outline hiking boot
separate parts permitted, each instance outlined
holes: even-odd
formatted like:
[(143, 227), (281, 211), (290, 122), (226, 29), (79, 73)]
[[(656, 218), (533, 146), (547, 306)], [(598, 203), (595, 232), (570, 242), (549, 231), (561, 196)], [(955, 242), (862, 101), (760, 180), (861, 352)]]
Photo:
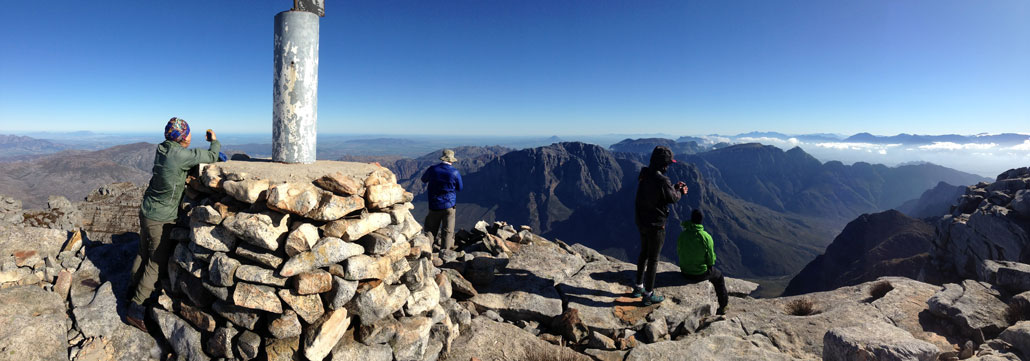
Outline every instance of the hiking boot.
[(125, 321), (128, 324), (139, 329), (144, 332), (148, 332), (145, 324), (144, 319), (145, 308), (141, 305), (137, 304), (133, 302), (129, 302), (129, 304), (126, 310)]
[(656, 292), (653, 292), (649, 295), (644, 295), (643, 297), (643, 301), (645, 306), (650, 306), (650, 305), (663, 302), (665, 299), (665, 297), (657, 294)]
[(726, 306), (722, 306), (724, 307), (719, 307), (716, 311), (716, 315), (725, 315), (726, 313)]
[(635, 298), (642, 298), (645, 292), (644, 291), (643, 287), (635, 285), (633, 286), (632, 297)]

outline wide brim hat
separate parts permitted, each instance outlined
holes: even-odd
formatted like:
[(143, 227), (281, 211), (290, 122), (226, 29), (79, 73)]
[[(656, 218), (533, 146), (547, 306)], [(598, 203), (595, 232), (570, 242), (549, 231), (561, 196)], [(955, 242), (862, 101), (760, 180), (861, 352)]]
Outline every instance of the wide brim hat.
[(445, 149), (442, 151), (442, 155), (439, 159), (442, 161), (447, 162), (455, 162), (458, 160), (457, 159), (454, 155), (454, 151), (450, 149)]

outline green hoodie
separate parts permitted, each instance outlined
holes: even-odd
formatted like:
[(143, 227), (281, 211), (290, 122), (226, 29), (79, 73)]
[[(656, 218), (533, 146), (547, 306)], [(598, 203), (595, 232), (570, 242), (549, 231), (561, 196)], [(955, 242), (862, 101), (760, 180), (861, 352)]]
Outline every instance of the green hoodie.
[(716, 259), (712, 237), (705, 231), (703, 225), (694, 223), (689, 221), (683, 221), (681, 225), (683, 229), (678, 238), (677, 245), (677, 250), (681, 272), (688, 275), (701, 275), (708, 271), (708, 269), (714, 266)]
[(208, 150), (183, 148), (178, 142), (167, 140), (157, 146), (151, 180), (142, 200), (141, 213), (146, 218), (160, 222), (171, 222), (177, 218), (179, 205), (186, 185), (186, 173), (192, 167), (202, 163), (213, 163), (217, 161), (220, 150), (220, 142), (216, 140), (212, 141)]

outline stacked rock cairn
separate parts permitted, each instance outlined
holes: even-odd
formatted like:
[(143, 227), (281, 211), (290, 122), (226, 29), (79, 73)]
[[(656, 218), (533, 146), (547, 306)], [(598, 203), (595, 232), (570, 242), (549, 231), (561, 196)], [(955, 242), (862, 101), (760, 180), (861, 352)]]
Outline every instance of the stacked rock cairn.
[(410, 212), (412, 195), (401, 187), (390, 170), (374, 164), (320, 161), (298, 176), (286, 164), (232, 161), (205, 165), (188, 178), (183, 208), (189, 217), (188, 227), (174, 228), (171, 238), (178, 242), (168, 264), (168, 278), (160, 280), (169, 294), (162, 294), (150, 312), (175, 353), (187, 360), (222, 359), (314, 360), (364, 358), (373, 355), (389, 360), (435, 360), (458, 335), (458, 328), (440, 302), (450, 297), (450, 282), (432, 263), (432, 241)]

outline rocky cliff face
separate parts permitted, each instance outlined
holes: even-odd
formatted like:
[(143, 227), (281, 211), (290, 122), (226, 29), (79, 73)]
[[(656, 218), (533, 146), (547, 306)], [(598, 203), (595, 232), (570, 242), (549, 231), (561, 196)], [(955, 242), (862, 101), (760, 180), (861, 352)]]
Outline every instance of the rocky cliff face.
[(894, 209), (879, 213), (862, 215), (847, 225), (828, 247), (824, 253), (813, 260), (793, 278), (783, 295), (794, 295), (829, 290), (872, 281), (883, 276), (897, 276), (925, 280), (924, 267), (928, 264), (931, 245), (934, 235), (934, 228), (926, 222), (908, 217)]
[(941, 181), (937, 186), (924, 192), (918, 199), (914, 199), (906, 202), (896, 208), (899, 211), (911, 217), (920, 219), (941, 217), (946, 214), (950, 213), (952, 205), (964, 194), (967, 188), (966, 186), (954, 186)]
[(1018, 168), (1000, 174), (994, 183), (982, 182), (968, 188), (952, 209), (950, 214), (943, 216), (937, 223), (937, 235), (932, 252), (934, 263), (943, 271), (961, 278), (974, 278), (985, 273), (985, 260), (1000, 260), (1030, 263), (1030, 168)]

